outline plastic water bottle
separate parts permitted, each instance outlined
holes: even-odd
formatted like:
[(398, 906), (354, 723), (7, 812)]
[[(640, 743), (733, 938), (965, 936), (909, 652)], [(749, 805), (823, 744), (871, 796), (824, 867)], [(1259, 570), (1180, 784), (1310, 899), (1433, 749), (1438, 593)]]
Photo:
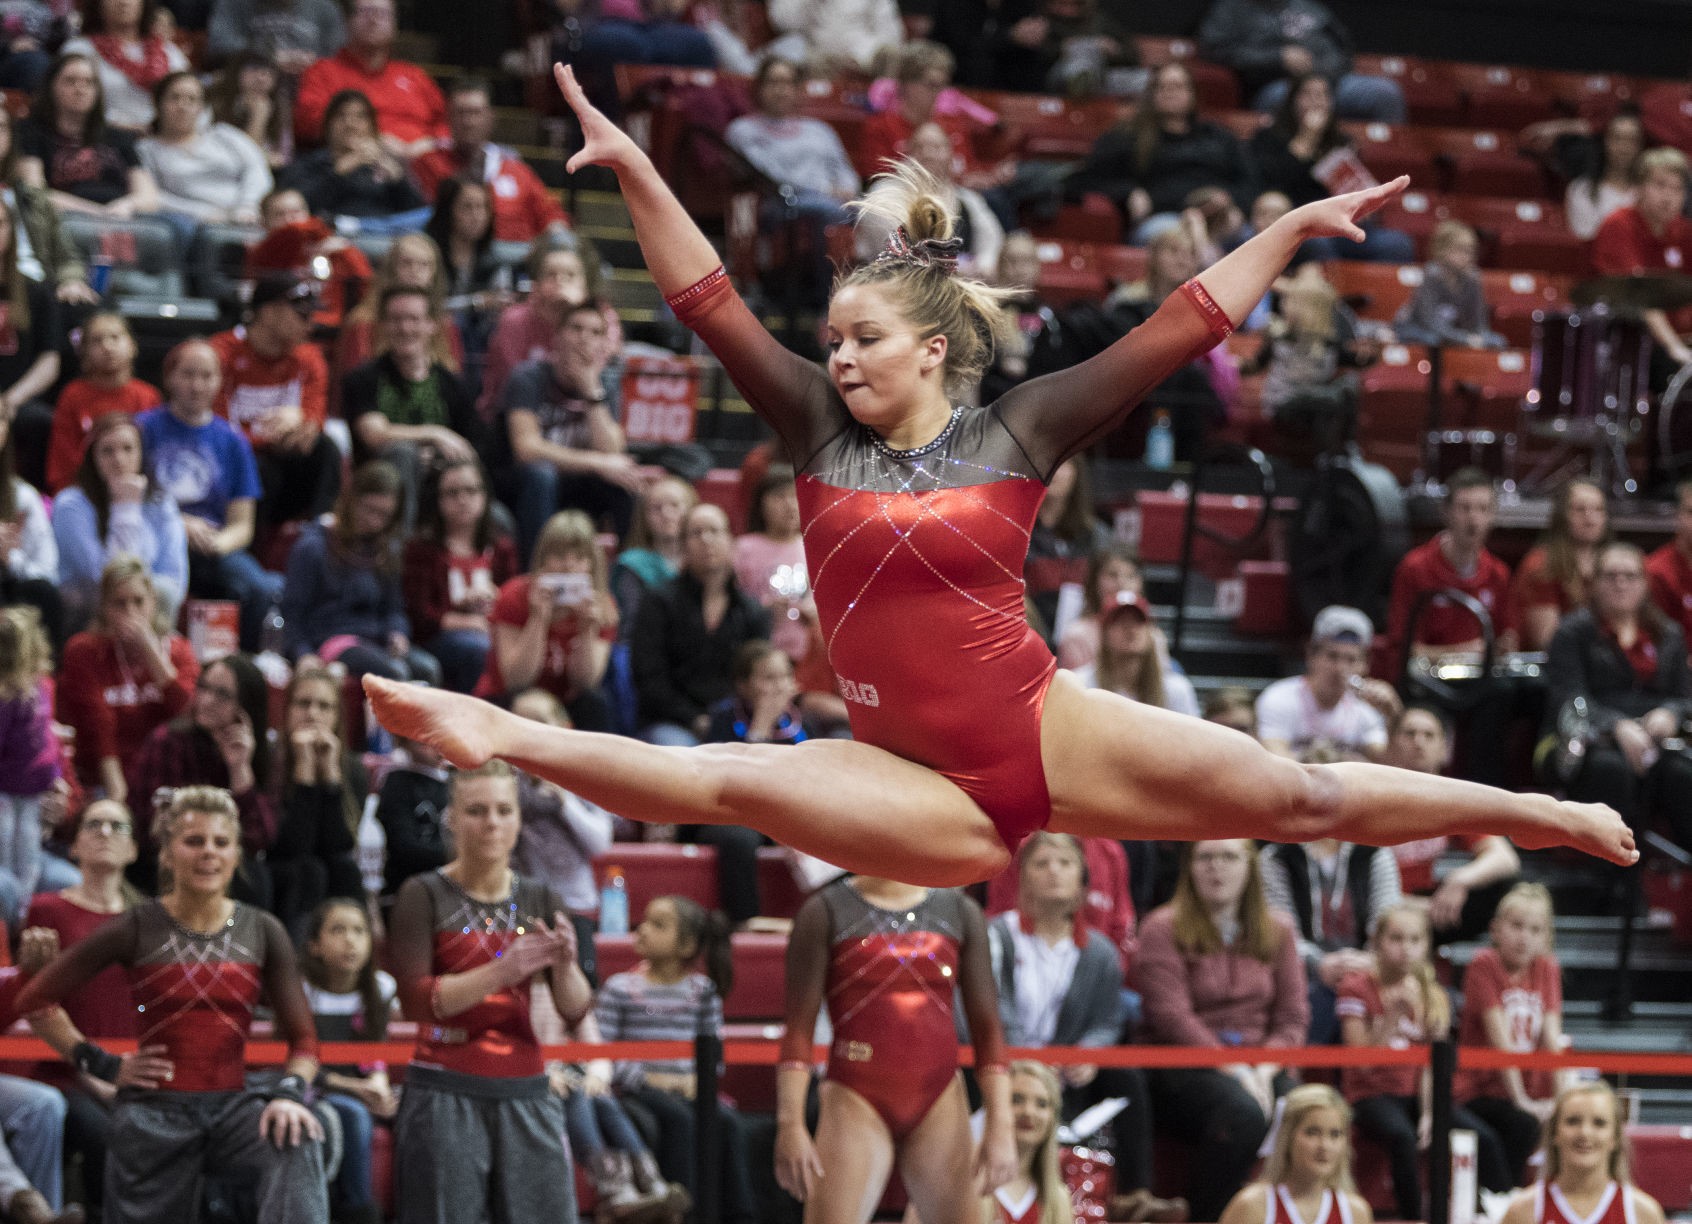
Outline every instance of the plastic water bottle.
[(268, 653), (280, 656), (284, 654), (285, 638), (285, 621), (278, 603), (272, 602), (266, 614), (261, 631), (261, 653)]
[(364, 888), (372, 895), (380, 895), (385, 885), (386, 832), (376, 815), (380, 797), (373, 793), (366, 798), (357, 832), (356, 856)]
[(610, 867), (607, 872), (600, 896), (599, 923), (599, 933), (607, 935), (626, 935), (629, 930), (629, 899), (623, 870), (618, 867)]
[(1151, 469), (1165, 472), (1173, 467), (1175, 442), (1168, 412), (1160, 410), (1156, 414), (1154, 421), (1147, 433), (1144, 454), (1144, 464)]

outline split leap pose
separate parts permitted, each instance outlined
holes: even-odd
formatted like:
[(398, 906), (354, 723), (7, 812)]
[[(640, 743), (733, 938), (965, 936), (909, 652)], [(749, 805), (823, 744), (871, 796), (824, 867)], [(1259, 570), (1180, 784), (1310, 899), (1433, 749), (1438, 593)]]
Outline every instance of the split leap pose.
[(993, 290), (954, 274), (949, 219), (920, 171), (906, 164), (878, 198), (899, 224), (885, 256), (844, 276), (827, 309), (827, 371), (780, 346), (735, 295), (713, 250), (633, 140), (592, 106), (566, 67), (557, 79), (586, 139), (568, 168), (605, 164), (616, 172), (650, 271), (680, 318), (706, 341), (749, 403), (778, 433), (798, 474), (805, 547), (829, 657), (850, 708), (854, 741), (674, 748), (530, 723), (459, 695), (366, 681), (379, 719), (395, 733), (430, 743), (461, 767), (501, 757), (633, 820), (744, 825), (851, 871), (933, 886), (963, 885), (998, 873), (1022, 838), (1038, 828), (1121, 839), (1263, 838), (1292, 842), (1331, 837), (1375, 846), (1440, 835), (1501, 833), (1527, 849), (1565, 843), (1625, 865), (1637, 859), (1632, 836), (1613, 811), (1366, 764), (1303, 766), (1273, 757), (1246, 735), (1077, 685), (1025, 623), (1022, 571), (1031, 526), (1053, 470), (1119, 423), (1151, 386), (1228, 335), (1307, 238), (1363, 235), (1356, 222), (1405, 189), (1407, 179), (1297, 208), (1171, 296), (1149, 321), (1088, 362), (1024, 383), (983, 409), (956, 406), (951, 394), (983, 369), (1005, 318)]

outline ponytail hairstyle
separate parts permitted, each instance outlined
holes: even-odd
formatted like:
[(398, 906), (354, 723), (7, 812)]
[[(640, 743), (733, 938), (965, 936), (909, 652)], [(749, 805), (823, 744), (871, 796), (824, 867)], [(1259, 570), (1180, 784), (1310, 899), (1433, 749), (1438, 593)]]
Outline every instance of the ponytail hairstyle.
[[(1432, 1040), (1448, 1034), (1451, 1021), (1451, 1007), (1449, 997), (1439, 982), (1431, 958), (1424, 956), (1422, 960), (1410, 968), (1409, 974), (1420, 986), (1424, 1009), (1424, 1029)], [(1377, 953), (1381, 936), (1391, 921), (1405, 921), (1421, 927), (1431, 949), (1433, 932), (1427, 908), (1414, 901), (1402, 900), (1384, 907), (1375, 918), (1370, 941)]]
[(978, 381), (991, 364), (996, 346), (1011, 342), (1016, 332), (1006, 305), (1018, 291), (990, 286), (979, 280), (955, 274), (957, 240), (953, 237), (953, 219), (944, 201), (948, 190), (928, 171), (909, 158), (902, 158), (889, 173), (877, 177), (878, 188), (852, 205), (859, 216), (875, 216), (896, 226), (883, 254), (837, 278), (834, 291), (863, 284), (883, 290), (924, 339), (939, 335), (946, 337), (945, 378), (947, 392), (955, 396)]
[(731, 932), (727, 919), (720, 911), (706, 909), (691, 898), (673, 894), (660, 898), (670, 904), (677, 917), (678, 948), (685, 963), (700, 962), (722, 999), (726, 1000), (733, 986), (733, 966), (730, 940)]
[(156, 811), (152, 830), (159, 858), (158, 896), (163, 897), (174, 890), (174, 875), (166, 861), (166, 854), (179, 832), (183, 820), (192, 812), (223, 820), (229, 826), (237, 852), (237, 871), (241, 861), (241, 827), (238, 808), (230, 792), (224, 788), (206, 785), (192, 785), (177, 788), (167, 793), (162, 789), (153, 796)]
[[(328, 974), (322, 958), (311, 950), (320, 938), (324, 927), (335, 910), (346, 909), (357, 913), (366, 924), (367, 935), (370, 927), (368, 912), (363, 902), (347, 897), (333, 897), (320, 902), (311, 912), (307, 921), (300, 957), (301, 974), (307, 981), (320, 988), (327, 989)], [(380, 987), (373, 942), (372, 951), (358, 971), (355, 989), (360, 998), (364, 1025), (361, 1040), (380, 1041), (385, 1039), (391, 1011), (389, 1001), (384, 998)]]

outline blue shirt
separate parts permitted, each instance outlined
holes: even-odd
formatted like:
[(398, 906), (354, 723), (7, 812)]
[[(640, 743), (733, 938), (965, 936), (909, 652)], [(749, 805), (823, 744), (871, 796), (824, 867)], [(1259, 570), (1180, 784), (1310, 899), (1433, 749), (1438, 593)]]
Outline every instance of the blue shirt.
[(145, 452), (151, 462), (156, 483), (173, 497), (183, 514), (199, 517), (220, 528), (225, 525), (229, 503), (240, 498), (259, 500), (262, 490), (252, 448), (246, 438), (226, 420), (215, 416), (202, 426), (189, 426), (173, 416), (165, 405), (137, 415)]

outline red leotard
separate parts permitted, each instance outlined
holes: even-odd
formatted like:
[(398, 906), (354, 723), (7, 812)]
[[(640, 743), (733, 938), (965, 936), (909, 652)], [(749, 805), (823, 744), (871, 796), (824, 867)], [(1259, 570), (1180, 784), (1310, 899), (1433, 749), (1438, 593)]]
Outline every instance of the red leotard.
[(162, 1045), (174, 1068), (171, 1080), (158, 1090), (186, 1092), (237, 1091), (244, 1087), (246, 1040), (261, 994), (275, 1011), (278, 1029), (288, 1039), (291, 1057), (316, 1057), (316, 1030), (303, 993), (291, 944), (281, 923), (271, 915), (237, 901), (225, 927), (210, 935), (183, 928), (155, 899), (115, 917), (83, 941), (65, 951), (30, 981), (16, 1002), (20, 1012), (27, 1015), (53, 1005), (111, 964), (124, 965), (139, 1018), (141, 1046)]
[(438, 977), (469, 971), (496, 959), (527, 929), (565, 908), (548, 886), (513, 874), (512, 892), (503, 902), (484, 902), (471, 897), (438, 869), (412, 877), (401, 887), (392, 916), (390, 946), (392, 967), (406, 1016), (418, 1023), (415, 1065), (492, 1078), (516, 1078), (540, 1075), (544, 1069), (540, 1046), (530, 1021), (531, 979), (492, 994), (471, 1008), (450, 1017), (439, 1016), (435, 994)]
[[(868, 902), (847, 878), (825, 887), (801, 908), (789, 946), (789, 982), (811, 1001), (825, 992), (833, 1034), (826, 1077), (855, 1091), (877, 1110), (895, 1141), (902, 1141), (916, 1128), (957, 1075), (957, 1034), (953, 1003), (957, 990), (963, 990), (979, 1067), (1004, 1066), (1002, 1036), (994, 1009), (985, 924), (979, 908), (958, 890), (935, 890), (913, 908), (888, 911)], [(809, 1063), (815, 1006), (791, 1009), (782, 1048), (784, 1062)]]
[(1056, 661), (1025, 619), (1023, 570), (1033, 522), (1053, 470), (1113, 427), (1151, 387), (1229, 334), (1229, 320), (1195, 281), (1170, 297), (1151, 319), (1100, 355), (1067, 370), (1026, 382), (984, 409), (959, 408), (939, 438), (913, 451), (896, 451), (852, 418), (821, 367), (782, 348), (747, 309), (719, 271), (670, 299), (680, 319), (706, 340), (750, 405), (779, 433), (796, 468), (807, 561), (829, 657), (850, 711), (853, 737), (933, 769), (955, 783), (982, 808), (1010, 849), (1049, 820), (1050, 804), (1041, 754), (1040, 719)]
[(1634, 1197), (1626, 1185), (1612, 1180), (1607, 1186), (1591, 1215), (1584, 1218), (1575, 1212), (1561, 1190), (1554, 1184), (1549, 1186), (1543, 1181), (1536, 1182), (1534, 1187), (1535, 1203), (1534, 1224), (1635, 1224)]

